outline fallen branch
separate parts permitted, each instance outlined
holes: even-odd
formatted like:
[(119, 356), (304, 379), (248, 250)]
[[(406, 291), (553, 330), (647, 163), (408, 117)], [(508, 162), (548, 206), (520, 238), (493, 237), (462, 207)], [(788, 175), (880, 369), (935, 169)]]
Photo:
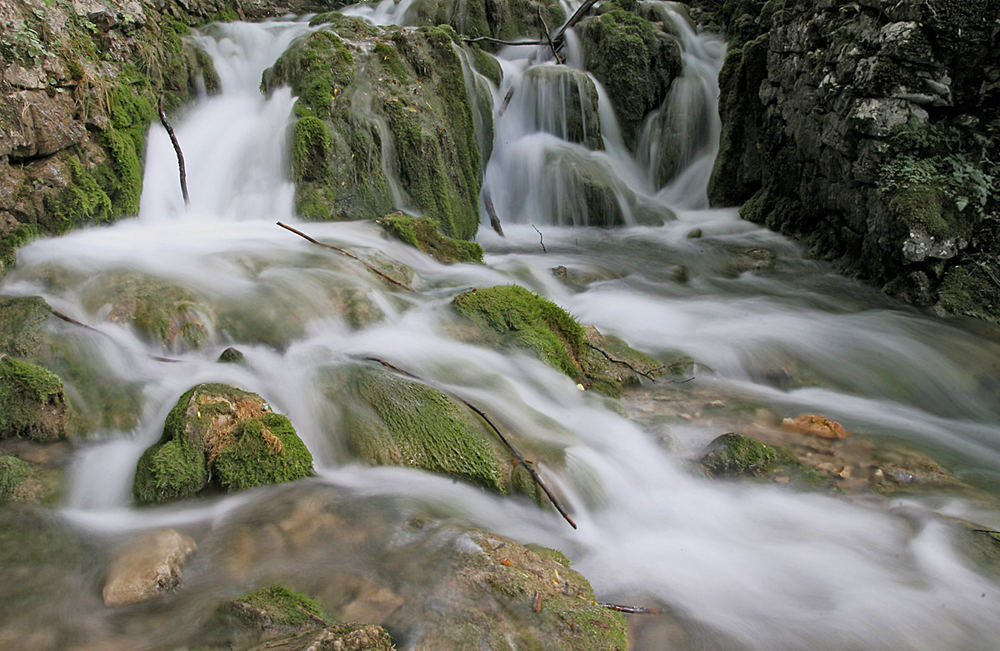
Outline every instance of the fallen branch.
[(590, 10), (599, 0), (586, 0), (574, 13), (570, 18), (557, 32), (551, 39), (555, 44), (557, 49), (561, 49), (565, 44), (565, 35), (567, 31), (575, 26)]
[(163, 107), (163, 94), (159, 95), (158, 112), (161, 124), (167, 133), (177, 156), (180, 181), (181, 188), (185, 206), (190, 206), (190, 200), (187, 186), (186, 171), (185, 163), (181, 148), (173, 129), (167, 120)]
[(515, 87), (511, 86), (505, 96), (502, 105), (498, 111), (498, 115), (501, 116), (503, 115), (508, 107), (511, 100), (515, 91)]
[(557, 64), (563, 64), (563, 60), (559, 54), (550, 33), (549, 28), (542, 14), (540, 6), (536, 8), (538, 18), (542, 25), (547, 42)]
[(661, 609), (629, 606), (603, 602), (598, 602), (598, 605), (605, 608), (628, 614), (652, 614), (654, 615), (665, 614), (665, 611)]
[(540, 245), (543, 251), (543, 253), (547, 253), (547, 250), (544, 244), (543, 237), (543, 236), (540, 230), (533, 224), (532, 223), (532, 228), (539, 234), (540, 238)]
[(411, 292), (415, 292), (415, 290), (404, 283), (393, 278), (349, 251), (332, 245), (321, 242), (302, 232), (278, 220), (277, 225), (301, 237), (314, 244), (340, 253), (361, 263), (370, 271), (396, 285)]
[(588, 342), (584, 342), (588, 347), (600, 353), (611, 362), (617, 364), (624, 365), (635, 373), (644, 377), (655, 383), (656, 381), (654, 377), (647, 372), (644, 372), (636, 368), (630, 363), (624, 360), (619, 360), (612, 357), (605, 351), (598, 347)]
[[(575, 523), (543, 481), (531, 463), (527, 461), (513, 444), (483, 410), (466, 400), (460, 396), (452, 394), (454, 398), (461, 402), (467, 407), (481, 417), (516, 459), (517, 463), (526, 469), (537, 486), (542, 489), (552, 505), (559, 513), (575, 530), (579, 527)], [(365, 357), (366, 360), (378, 363), (401, 374), (426, 384), (433, 385), (420, 377), (401, 368), (385, 360), (374, 357)]]
[[(84, 323), (58, 311), (50, 308), (52, 315), (59, 319), (77, 326), (90, 330), (110, 339), (114, 342), (117, 343), (110, 335), (94, 327)], [(183, 360), (181, 360), (153, 355), (148, 356), (155, 361), (174, 363), (179, 363)]]
[(532, 46), (545, 45), (548, 43), (542, 40), (520, 41), (510, 41), (484, 36), (471, 38), (463, 38), (462, 40), (467, 43), (473, 43), (486, 42), (494, 44), (510, 46)]
[(496, 212), (490, 196), (487, 193), (484, 197), (485, 206), (490, 219), (491, 225), (494, 231), (501, 237), (505, 237), (499, 218)]

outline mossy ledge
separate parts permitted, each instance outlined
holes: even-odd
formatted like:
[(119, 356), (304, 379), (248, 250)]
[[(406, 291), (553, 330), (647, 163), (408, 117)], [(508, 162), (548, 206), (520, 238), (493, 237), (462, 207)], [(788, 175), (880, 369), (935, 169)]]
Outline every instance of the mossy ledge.
[(226, 385), (202, 383), (184, 394), (167, 416), (161, 440), (146, 450), (139, 461), (132, 492), (139, 503), (165, 502), (192, 496), (211, 487), (231, 491), (296, 480), (312, 474), (312, 457), (285, 416), (274, 413), (261, 396)]
[(483, 249), (478, 243), (454, 239), (440, 233), (435, 223), (426, 217), (416, 218), (407, 216), (400, 211), (376, 220), (389, 234), (427, 254), (441, 263), (448, 264), (461, 262), (483, 264)]

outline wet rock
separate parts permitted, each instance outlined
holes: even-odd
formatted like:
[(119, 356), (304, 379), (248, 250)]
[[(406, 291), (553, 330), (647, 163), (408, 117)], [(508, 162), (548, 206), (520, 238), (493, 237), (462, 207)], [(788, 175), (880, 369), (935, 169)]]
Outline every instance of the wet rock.
[(244, 354), (239, 349), (232, 347), (227, 347), (220, 355), (217, 361), (221, 363), (240, 364), (244, 363), (245, 359)]
[(596, 390), (604, 394), (617, 397), (625, 390), (638, 385), (643, 381), (655, 382), (659, 378), (672, 375), (676, 376), (691, 373), (694, 361), (684, 356), (677, 355), (666, 364), (628, 346), (626, 342), (617, 337), (602, 334), (592, 325), (584, 326), (585, 344), (581, 351), (580, 362), (584, 372), (585, 388)]
[(504, 40), (512, 40), (522, 37), (538, 38), (544, 35), (546, 22), (550, 29), (555, 29), (566, 17), (560, 4), (552, 0), (415, 0), (405, 15), (404, 22), (410, 25), (449, 25), (458, 33), (473, 37), (488, 36)]
[(811, 414), (790, 418), (785, 418), (782, 422), (782, 428), (789, 431), (797, 432), (801, 434), (831, 439), (841, 439), (846, 438), (850, 435), (841, 424), (822, 416)]
[(589, 75), (584, 72), (565, 66), (552, 65), (531, 67), (525, 74), (520, 93), (513, 101), (523, 110), (533, 115), (533, 121), (544, 131), (567, 141), (581, 144), (591, 150), (600, 150), (604, 149), (599, 113), (597, 91)]
[(387, 232), (402, 241), (420, 250), (441, 263), (450, 264), (461, 262), (483, 264), (483, 249), (478, 243), (454, 239), (441, 234), (434, 222), (427, 218), (415, 218), (407, 216), (399, 211), (376, 220)]
[(329, 616), (315, 599), (303, 594), (292, 591), (280, 585), (272, 585), (241, 596), (230, 603), (227, 608), (240, 622), (265, 634), (286, 633), (297, 629), (313, 627), (330, 623)]
[[(349, 366), (336, 369), (327, 369), (320, 378), (326, 397), (343, 408), (348, 444), (352, 452), (372, 465), (395, 465), (417, 468), (461, 479), (502, 494), (524, 493), (540, 504), (548, 502), (525, 468), (511, 462), (511, 452), (470, 409), (438, 389), (374, 366)], [(557, 467), (564, 465), (564, 451), (558, 446), (536, 442), (510, 432), (509, 438), (526, 457)]]
[(145, 534), (128, 542), (116, 551), (108, 570), (108, 575), (102, 591), (104, 602), (107, 606), (123, 606), (147, 601), (165, 592), (177, 590), (181, 586), (183, 564), (197, 548), (193, 540), (173, 529), (164, 529)]
[(133, 489), (136, 498), (140, 503), (161, 502), (192, 496), (210, 485), (229, 491), (296, 480), (312, 473), (312, 457), (286, 417), (272, 412), (269, 405), (258, 395), (220, 384), (200, 384), (185, 393), (168, 415), (160, 441), (145, 451), (138, 463)]
[(215, 324), (215, 317), (212, 310), (190, 291), (178, 285), (155, 277), (135, 272), (123, 272), (109, 274), (99, 278), (84, 290), (84, 304), (92, 311), (104, 310), (109, 321), (132, 325), (148, 340), (159, 342), (170, 350), (177, 351), (200, 348), (209, 343)]
[(7, 502), (34, 504), (55, 505), (62, 487), (63, 473), (68, 460), (67, 450), (51, 444), (40, 445), (21, 440), (13, 445), (9, 441), (0, 447), (0, 503)]
[[(448, 236), (469, 240), (476, 232), (479, 219), (478, 194), (482, 163), (476, 124), (492, 117), (476, 108), (478, 93), (467, 90), (464, 67), (470, 63), (463, 43), (449, 26), (417, 29), (374, 26), (331, 13), (313, 20), (324, 27), (290, 48), (265, 75), (264, 86), (271, 89), (288, 83), (299, 97), (292, 153), (298, 212), (306, 218), (324, 220), (375, 219), (392, 211), (395, 192), (405, 195), (403, 201), (418, 208)], [(493, 128), (483, 122), (478, 130)]]
[(67, 405), (61, 379), (50, 371), (37, 365), (0, 355), (0, 438), (16, 437), (44, 441), (57, 440), (66, 436)]
[(393, 651), (395, 647), (388, 632), (380, 626), (359, 624), (344, 624), (318, 629), (309, 629), (268, 639), (266, 643), (251, 648), (259, 651), (275, 649), (289, 651), (297, 651), (301, 649), (325, 649), (349, 651)]
[(42, 344), (41, 327), (51, 313), (49, 305), (40, 297), (0, 297), (0, 354), (23, 358), (31, 358), (37, 355)]

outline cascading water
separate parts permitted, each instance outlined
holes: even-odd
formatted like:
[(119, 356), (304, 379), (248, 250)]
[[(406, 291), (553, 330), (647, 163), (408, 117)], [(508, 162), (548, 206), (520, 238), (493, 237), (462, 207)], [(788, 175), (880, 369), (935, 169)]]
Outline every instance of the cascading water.
[[(264, 99), (256, 91), (261, 72), (305, 27), (303, 23), (219, 26), (201, 37), (223, 79), (222, 95), (197, 101), (176, 125), (191, 177), (192, 208), (182, 207), (172, 149), (157, 128), (150, 136), (141, 216), (107, 228), (85, 230), (28, 245), (1, 286), (4, 293), (43, 295), (54, 307), (100, 329), (60, 328), (68, 350), (88, 351), (110, 385), (137, 387), (142, 410), (134, 430), (107, 429), (77, 447), (74, 477), (59, 515), (95, 547), (157, 525), (184, 526), (199, 537), (200, 552), (179, 598), (159, 609), (110, 614), (94, 597), (92, 569), (77, 570), (72, 579), (34, 587), (45, 594), (0, 617), (10, 631), (61, 626), (59, 636), (86, 630), (95, 645), (105, 638), (153, 647), (190, 645), (205, 614), (256, 576), (286, 575), (321, 585), (337, 574), (329, 555), (362, 568), (369, 559), (349, 550), (285, 550), (251, 575), (226, 572), (245, 547), (236, 524), (247, 523), (265, 541), (275, 500), (295, 500), (295, 487), (275, 487), (139, 510), (128, 494), (136, 460), (159, 435), (165, 415), (180, 394), (199, 381), (223, 381), (259, 393), (290, 418), (317, 461), (316, 491), (333, 488), (359, 499), (380, 495), (379, 509), (462, 517), (495, 532), (561, 549), (607, 600), (667, 604), (687, 625), (683, 646), (767, 648), (985, 648), (997, 639), (997, 585), (965, 561), (940, 513), (1000, 526), (997, 511), (956, 499), (847, 500), (771, 486), (713, 482), (693, 475), (682, 462), (727, 428), (752, 424), (761, 409), (780, 416), (816, 410), (874, 437), (919, 442), (982, 486), (1000, 486), (1000, 411), (994, 399), (997, 342), (904, 309), (808, 260), (786, 240), (740, 221), (733, 211), (689, 211), (671, 188), (704, 187), (704, 171), (684, 182), (712, 147), (717, 129), (709, 119), (697, 139), (677, 143), (674, 106), (699, 106), (691, 89), (678, 91), (648, 123), (663, 122), (662, 147), (675, 147), (678, 171), (664, 198), (649, 172), (665, 149), (648, 148), (644, 164), (625, 151), (606, 98), (583, 72), (529, 63), (524, 46), (503, 51), (504, 84), (496, 90), (496, 138), (484, 185), (505, 222), (507, 239), (482, 232), (488, 265), (441, 265), (365, 223), (309, 224), (310, 234), (364, 254), (396, 261), (414, 270), (416, 295), (395, 291), (350, 261), (318, 250), (273, 226), (292, 212), (284, 140), (292, 102), (286, 90)], [(361, 467), (344, 453), (344, 423), (315, 382), (322, 369), (370, 354), (390, 360), (507, 419), (509, 426), (528, 436), (556, 437), (569, 446), (566, 470), (546, 474), (564, 495), (581, 528), (573, 532), (549, 511), (417, 470)], [(529, 287), (655, 357), (683, 350), (705, 367), (690, 384), (652, 386), (625, 405), (633, 417), (671, 391), (681, 410), (645, 421), (626, 418), (558, 372), (527, 355), (455, 341), (447, 302), (464, 288), (514, 283)], [(183, 287), (213, 311), (217, 324), (205, 349), (178, 354), (142, 340), (130, 328), (108, 321), (100, 283), (122, 271), (145, 274)], [(606, 208), (632, 224), (638, 212), (677, 211), (663, 226), (602, 230), (562, 228), (552, 224), (575, 224), (580, 178), (601, 174), (613, 181)], [(372, 317), (360, 328), (334, 313), (345, 291), (365, 299)], [(812, 371), (797, 389), (774, 382), (772, 370), (790, 364)], [(746, 253), (766, 249), (776, 254), (771, 269), (747, 274)], [(216, 364), (219, 351), (233, 342), (247, 355), (244, 365)], [(685, 52), (717, 56), (711, 37), (692, 36)], [(656, 649), (666, 644), (653, 627), (638, 644)], [(544, 254), (529, 223), (546, 224)], [(53, 609), (72, 613), (62, 625), (50, 622)], [(571, 270), (567, 283), (552, 275), (555, 264)], [(503, 98), (511, 86), (517, 91), (501, 117)], [(685, 237), (696, 226), (702, 238)]]

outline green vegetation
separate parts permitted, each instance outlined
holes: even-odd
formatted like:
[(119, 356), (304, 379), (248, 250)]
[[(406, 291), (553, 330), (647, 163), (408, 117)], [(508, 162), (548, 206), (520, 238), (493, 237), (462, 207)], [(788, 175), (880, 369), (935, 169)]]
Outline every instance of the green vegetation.
[(719, 437), (712, 442), (708, 453), (702, 458), (701, 463), (713, 476), (732, 476), (739, 475), (760, 476), (768, 472), (778, 459), (778, 453), (776, 449), (752, 438), (730, 433)]
[(265, 629), (280, 628), (292, 628), (317, 625), (318, 621), (331, 623), (331, 618), (316, 600), (304, 594), (292, 591), (280, 585), (271, 585), (243, 595), (231, 602), (229, 608), (234, 615), (246, 625)]
[(70, 157), (67, 163), (70, 173), (70, 182), (59, 193), (46, 201), (46, 206), (51, 215), (49, 225), (49, 230), (56, 233), (61, 233), (88, 223), (103, 223), (111, 220), (113, 213), (112, 201), (93, 175), (84, 168), (76, 157)]
[(426, 217), (414, 218), (398, 212), (376, 220), (386, 231), (400, 240), (420, 250), (444, 264), (462, 262), (483, 264), (483, 249), (478, 243), (454, 239), (443, 235), (439, 232), (435, 223)]
[(66, 407), (62, 381), (54, 373), (34, 364), (6, 357), (0, 355), (0, 438), (18, 437), (46, 441), (65, 437), (65, 425)]
[(579, 356), (585, 340), (583, 329), (576, 320), (557, 305), (519, 286), (513, 285), (471, 290), (455, 297), (452, 304), (459, 313), (498, 335), (499, 344), (527, 348), (534, 352), (544, 361), (572, 377), (577, 377), (580, 373)]
[(51, 313), (49, 306), (42, 297), (12, 297), (0, 296), (0, 354), (23, 358), (33, 357), (38, 351), (41, 345), (40, 327)]
[(0, 457), (0, 504), (12, 498), (17, 487), (31, 475), (31, 466), (22, 460), (15, 457), (5, 455)]
[(272, 413), (263, 413), (258, 418), (245, 420), (239, 424), (235, 433), (235, 441), (222, 450), (211, 465), (214, 480), (226, 491), (241, 490), (258, 486), (293, 481), (310, 475), (312, 471), (312, 456), (295, 431), (287, 417)]

